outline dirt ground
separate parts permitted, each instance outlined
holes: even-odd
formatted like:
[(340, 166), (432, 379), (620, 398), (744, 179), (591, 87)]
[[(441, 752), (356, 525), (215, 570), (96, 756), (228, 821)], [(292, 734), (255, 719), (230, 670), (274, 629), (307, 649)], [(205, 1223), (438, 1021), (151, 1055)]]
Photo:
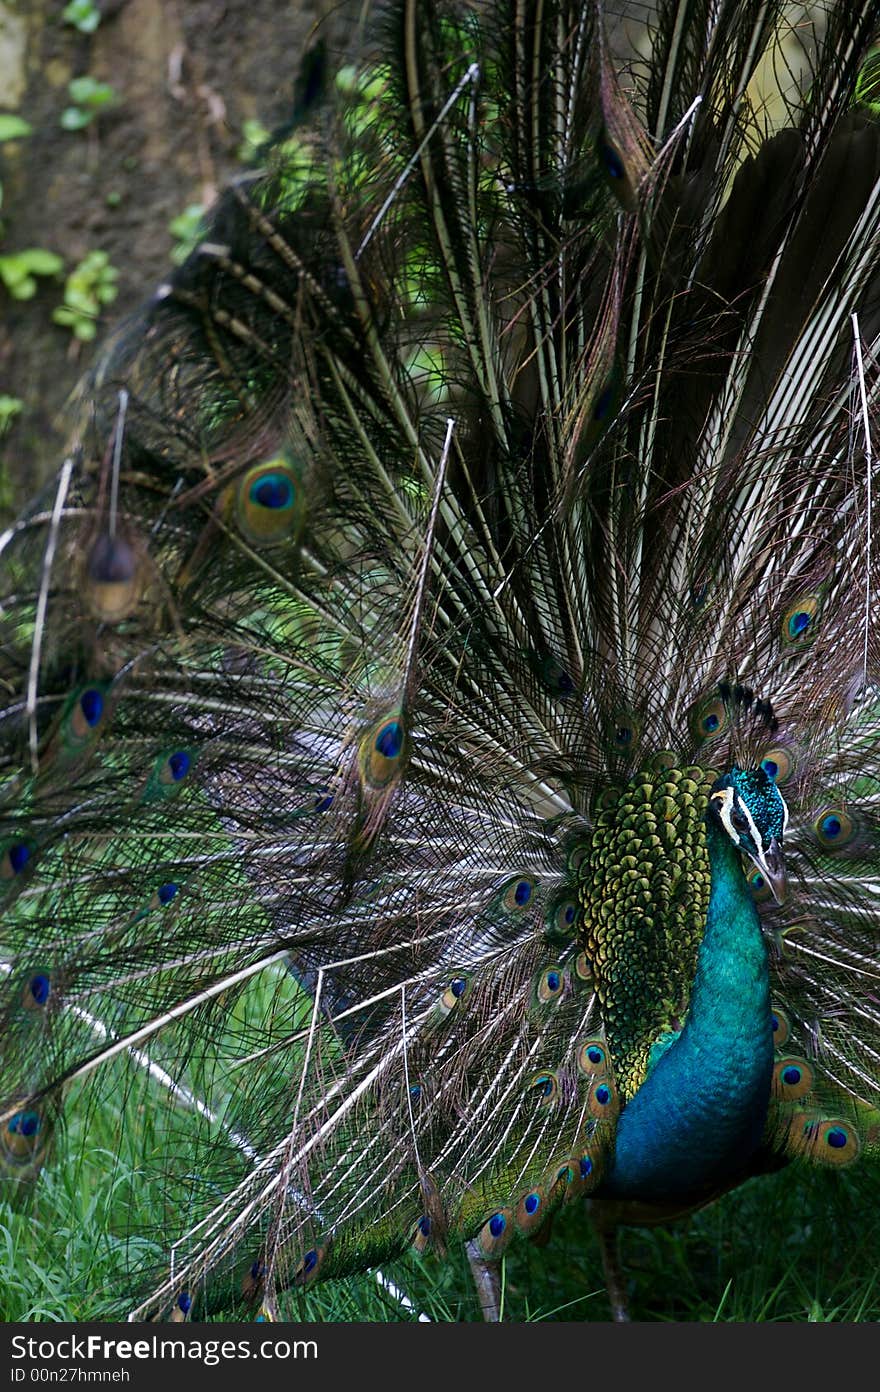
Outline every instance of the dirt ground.
[[(0, 256), (36, 246), (59, 254), (69, 272), (89, 251), (104, 250), (119, 273), (117, 300), (103, 311), (106, 326), (129, 314), (166, 274), (175, 242), (168, 223), (190, 205), (210, 201), (229, 178), (246, 167), (238, 156), (244, 120), (257, 117), (269, 130), (287, 118), (300, 57), (316, 21), (321, 0), (95, 0), (103, 15), (94, 35), (83, 35), (61, 18), (65, 0), (0, 0), (0, 111), (25, 117), (34, 130), (29, 138), (0, 145), (3, 198)], [(0, 441), (0, 511), (5, 516), (58, 466), (71, 419), (67, 398), (101, 342), (80, 343), (51, 317), (63, 298), (64, 274), (55, 279), (41, 279), (34, 299), (15, 301), (0, 285), (0, 394), (21, 398), (25, 407)], [(71, 79), (85, 74), (113, 86), (118, 100), (86, 129), (69, 133), (59, 125)], [(337, 13), (330, 21), (333, 43), (344, 43), (346, 19)]]

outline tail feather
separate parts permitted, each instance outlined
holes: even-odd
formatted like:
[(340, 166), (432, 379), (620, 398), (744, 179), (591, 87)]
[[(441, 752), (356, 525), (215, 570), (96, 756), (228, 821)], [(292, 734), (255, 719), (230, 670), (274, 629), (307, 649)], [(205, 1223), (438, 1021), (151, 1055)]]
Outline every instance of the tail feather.
[[(70, 1116), (80, 1146), (106, 1097), (147, 1116), (139, 1162), (163, 1178), (164, 1212), (132, 1213), (135, 1314), (165, 1316), (207, 1283), (207, 1302), (273, 1307), (275, 1292), (472, 1237), (487, 1258), (600, 1185), (613, 1157), (616, 1118), (682, 1028), (706, 909), (705, 801), (718, 770), (762, 764), (785, 792), (791, 895), (781, 908), (749, 866), (769, 950), (777, 1052), (762, 1160), (840, 1165), (878, 1147), (880, 1028), (876, 1000), (879, 693), (874, 472), (880, 152), (874, 117), (849, 108), (876, 22), (872, 5), (837, 6), (812, 46), (810, 76), (782, 92), (785, 128), (754, 107), (759, 68), (781, 25), (778, 5), (660, 6), (647, 70), (617, 73), (598, 13), (567, 1), (473, 11), (406, 0), (383, 21), (382, 52), (326, 95), (303, 97), (293, 137), (221, 199), (200, 247), (109, 346), (83, 393), (81, 426), (57, 487), (3, 537), (0, 891), (4, 899), (0, 1167), (10, 1181), (36, 1181)], [(664, 932), (638, 934), (645, 898), (663, 901)], [(617, 901), (631, 914), (624, 947), (605, 927)]]

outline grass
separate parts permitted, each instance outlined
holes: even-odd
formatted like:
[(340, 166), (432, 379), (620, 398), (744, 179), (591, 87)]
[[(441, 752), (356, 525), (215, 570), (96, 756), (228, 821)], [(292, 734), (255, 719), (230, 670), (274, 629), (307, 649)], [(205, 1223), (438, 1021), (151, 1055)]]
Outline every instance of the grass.
[[(186, 1147), (194, 1116), (123, 1056), (107, 1067), (101, 1076), (67, 1090), (62, 1134), (34, 1185), (0, 1191), (0, 1322), (122, 1319), (141, 1291), (129, 1279), (130, 1264), (163, 1266), (164, 1248), (148, 1234), (162, 1232), (167, 1215), (223, 1182), (222, 1160), (212, 1171), (210, 1149)], [(667, 1228), (625, 1230), (620, 1253), (634, 1319), (656, 1322), (880, 1322), (880, 1161), (867, 1160), (847, 1170), (829, 1171), (799, 1166), (750, 1182), (689, 1219)], [(584, 1208), (574, 1204), (557, 1215), (546, 1246), (515, 1240), (502, 1263), (503, 1319), (510, 1321), (607, 1321), (609, 1314), (597, 1241)], [(383, 1273), (405, 1293), (413, 1308), (408, 1310), (370, 1275), (328, 1283), (282, 1297), (281, 1316), (297, 1321), (394, 1322), (426, 1315), (433, 1321), (480, 1321), (480, 1311), (463, 1248), (453, 1242), (445, 1259), (412, 1257), (386, 1266)], [(228, 1063), (261, 1033), (308, 1002), (287, 972), (277, 968), (255, 980), (222, 1014), (213, 1054), (189, 1059), (188, 1076), (204, 1097), (214, 1071), (223, 1077)], [(170, 1135), (181, 1139), (173, 1176), (163, 1173), (160, 1158), (166, 1153)], [(269, 1070), (283, 1104), (287, 1085), (280, 1055), (273, 1055)], [(269, 1103), (268, 1077), (254, 1078), (250, 1096)]]
[[(785, 1322), (880, 1321), (880, 1169), (867, 1161), (846, 1173), (796, 1169), (750, 1182), (687, 1221), (668, 1228), (625, 1231), (621, 1251), (634, 1319), (653, 1321)], [(47, 1321), (119, 1318), (128, 1293), (126, 1228), (161, 1214), (168, 1195), (138, 1169), (134, 1128), (149, 1149), (150, 1116), (124, 1117), (106, 1099), (99, 1110), (84, 1108), (74, 1115), (67, 1137), (68, 1157), (58, 1155), (43, 1171), (25, 1208), (8, 1195), (0, 1203), (0, 1317), (4, 1321)], [(548, 1244), (540, 1247), (520, 1240), (509, 1249), (503, 1265), (503, 1318), (512, 1321), (603, 1321), (609, 1319), (598, 1248), (585, 1211), (575, 1206), (558, 1216)], [(416, 1308), (437, 1322), (481, 1319), (464, 1253), (456, 1243), (445, 1260), (410, 1258), (384, 1268)], [(415, 1318), (369, 1275), (331, 1283), (285, 1298), (283, 1317), (303, 1321), (384, 1322)], [(88, 1118), (88, 1142), (77, 1132), (77, 1115)], [(108, 1188), (95, 1178), (108, 1170), (116, 1176)], [(149, 1240), (141, 1239), (147, 1259), (152, 1255)]]

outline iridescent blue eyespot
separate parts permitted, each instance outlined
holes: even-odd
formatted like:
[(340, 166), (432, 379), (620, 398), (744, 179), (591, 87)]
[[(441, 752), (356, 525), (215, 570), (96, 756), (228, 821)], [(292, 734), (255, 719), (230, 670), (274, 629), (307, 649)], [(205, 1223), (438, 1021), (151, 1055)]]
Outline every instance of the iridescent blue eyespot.
[(546, 1005), (561, 998), (566, 984), (566, 977), (558, 967), (554, 966), (546, 969), (542, 972), (536, 983), (536, 996), (538, 1004)]
[(775, 780), (779, 771), (779, 766), (776, 760), (768, 757), (763, 759), (760, 766), (771, 780)]
[(450, 990), (455, 998), (460, 998), (466, 989), (466, 980), (462, 978), (458, 978), (453, 980), (450, 984)]
[(41, 1124), (39, 1114), (34, 1111), (18, 1112), (11, 1118), (8, 1124), (8, 1132), (25, 1137), (31, 1137), (39, 1132)]
[(303, 1276), (307, 1276), (313, 1271), (317, 1264), (319, 1255), (317, 1249), (312, 1249), (305, 1254), (302, 1265), (301, 1272)]
[(726, 728), (729, 722), (729, 710), (722, 695), (709, 697), (690, 710), (688, 718), (689, 728), (694, 738), (698, 741), (717, 738)]
[(161, 885), (157, 892), (157, 896), (161, 905), (167, 905), (174, 898), (178, 891), (179, 886), (173, 882), (168, 882)]
[(497, 1213), (489, 1219), (489, 1230), (493, 1238), (499, 1237), (505, 1230), (507, 1225), (504, 1217), (501, 1213)]
[(617, 152), (603, 140), (600, 145), (600, 156), (603, 164), (610, 177), (616, 180), (622, 179), (625, 173), (624, 166)]
[(192, 1305), (192, 1300), (188, 1292), (182, 1291), (177, 1300), (177, 1305), (181, 1312), (185, 1314), (189, 1313)]
[(262, 507), (273, 509), (279, 509), (288, 507), (293, 503), (294, 493), (292, 484), (289, 478), (282, 474), (273, 473), (262, 476), (251, 485), (249, 496), (252, 501)]
[(556, 1085), (554, 1078), (549, 1075), (542, 1075), (536, 1080), (535, 1085), (536, 1090), (546, 1099), (554, 1095)]
[(423, 1237), (427, 1237), (430, 1233), (431, 1226), (430, 1219), (427, 1215), (422, 1215), (419, 1220), (417, 1227), (419, 1232)]
[(593, 1045), (586, 1049), (586, 1056), (590, 1063), (596, 1065), (601, 1065), (604, 1061), (604, 1054), (600, 1047)]
[(532, 899), (536, 883), (534, 879), (519, 876), (510, 880), (504, 885), (500, 895), (500, 905), (507, 913), (516, 913), (528, 906)]
[(382, 727), (375, 741), (375, 748), (384, 758), (393, 759), (399, 756), (403, 743), (403, 729), (400, 721), (392, 721)]
[(172, 779), (176, 782), (181, 781), (186, 775), (190, 768), (191, 760), (189, 754), (185, 751), (177, 751), (169, 757), (167, 763)]
[(26, 866), (30, 859), (31, 853), (30, 847), (24, 841), (11, 846), (8, 851), (8, 855), (9, 861), (12, 871), (16, 874), (20, 873)]
[(48, 977), (42, 973), (33, 977), (29, 983), (29, 989), (34, 1002), (39, 1005), (45, 1004), (49, 997), (50, 991), (50, 981)]
[(804, 646), (813, 639), (821, 607), (821, 596), (817, 591), (812, 594), (803, 594), (796, 598), (786, 609), (781, 618), (780, 631), (783, 643)]
[(532, 1192), (525, 1197), (524, 1204), (524, 1208), (527, 1214), (531, 1216), (538, 1210), (541, 1201), (539, 1194)]
[(583, 1156), (580, 1160), (579, 1166), (581, 1179), (587, 1179), (593, 1170), (593, 1162), (590, 1156)]
[(835, 1149), (839, 1149), (844, 1148), (847, 1144), (848, 1139), (847, 1134), (842, 1128), (830, 1128), (826, 1133), (825, 1138), (827, 1145)]
[(88, 726), (94, 728), (102, 716), (104, 708), (104, 700), (102, 692), (94, 688), (89, 688), (81, 694), (79, 703), (82, 714)]
[(596, 1088), (594, 1096), (599, 1105), (603, 1106), (607, 1105), (611, 1097), (610, 1089), (604, 1084)]
[(773, 1009), (771, 1017), (771, 1025), (774, 1038), (774, 1045), (778, 1047), (786, 1043), (789, 1037), (790, 1029), (787, 1018), (778, 1007)]
[(814, 830), (821, 844), (830, 848), (839, 849), (851, 843), (856, 835), (860, 825), (841, 807), (826, 807), (819, 814), (814, 824)]
[(794, 1086), (800, 1082), (801, 1078), (801, 1070), (794, 1066), (787, 1066), (782, 1073), (782, 1080), (788, 1086)]
[(317, 794), (314, 805), (314, 810), (319, 813), (326, 812), (333, 805), (334, 797), (328, 790), (323, 790)]

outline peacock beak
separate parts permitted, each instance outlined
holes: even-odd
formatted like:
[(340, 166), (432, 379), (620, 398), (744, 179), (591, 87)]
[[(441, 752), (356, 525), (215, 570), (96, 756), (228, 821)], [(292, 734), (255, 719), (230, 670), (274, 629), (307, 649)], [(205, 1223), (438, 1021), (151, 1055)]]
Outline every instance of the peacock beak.
[(757, 854), (752, 858), (764, 877), (777, 905), (784, 904), (787, 892), (787, 885), (784, 858), (780, 842), (774, 836), (766, 849), (760, 848)]

